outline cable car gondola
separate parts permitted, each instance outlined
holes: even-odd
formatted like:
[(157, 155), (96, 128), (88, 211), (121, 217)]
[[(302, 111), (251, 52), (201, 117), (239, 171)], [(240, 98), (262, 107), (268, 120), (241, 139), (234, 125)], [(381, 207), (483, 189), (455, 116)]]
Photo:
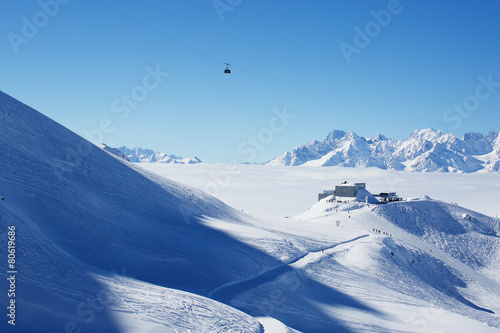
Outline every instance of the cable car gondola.
[(230, 64), (226, 63), (225, 62), (226, 66), (226, 69), (224, 71), (225, 74), (230, 74), (231, 72), (231, 70), (229, 68)]

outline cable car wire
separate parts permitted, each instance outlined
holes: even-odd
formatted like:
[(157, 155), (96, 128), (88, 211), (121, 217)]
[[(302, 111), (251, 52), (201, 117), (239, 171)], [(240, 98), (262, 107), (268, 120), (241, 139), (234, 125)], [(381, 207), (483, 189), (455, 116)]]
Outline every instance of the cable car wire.
[[(287, 42), (304, 49), (333, 61), (340, 64), (340, 65), (349, 67), (378, 77), (398, 85), (404, 88), (409, 89), (413, 91), (417, 91), (423, 94), (438, 100), (451, 104), (455, 103), (447, 100), (441, 97), (431, 94), (418, 88), (412, 87), (393, 79), (387, 77), (379, 73), (370, 70), (365, 68), (360, 67), (354, 64), (347, 64), (344, 60), (340, 60), (330, 55), (312, 48), (296, 42), (292, 40), (261, 28), (259, 27), (241, 20), (233, 16), (229, 16), (227, 19), (248, 27), (255, 30), (259, 30), (264, 33)], [(192, 0), (183, 0), (189, 2), (207, 11), (210, 10), (205, 7), (199, 4)], [(314, 35), (315, 38), (319, 38), (323, 39), (327, 43), (332, 43), (329, 41), (316, 34), (309, 33), (310, 35)], [(295, 28), (283, 23), (280, 24), (292, 28)], [(275, 21), (280, 22), (278, 19)]]
[(123, 18), (143, 27), (144, 28), (158, 34), (175, 42), (185, 47), (203, 55), (215, 61), (224, 64), (226, 62), (202, 50), (180, 40), (164, 32), (131, 16), (125, 13), (115, 9), (108, 5), (96, 0), (89, 0), (91, 1), (116, 15), (120, 16)]
[[(175, 17), (191, 23), (203, 28), (203, 29), (213, 31), (213, 32), (224, 36), (228, 38), (236, 39), (242, 43), (280, 58), (284, 58), (303, 67), (311, 69), (330, 77), (331, 73), (326, 72), (313, 66), (296, 61), (290, 57), (284, 56), (282, 54), (278, 54), (256, 45), (240, 39), (236, 37), (212, 28), (208, 26), (201, 24), (198, 22), (169, 11), (164, 8), (148, 2), (144, 0), (138, 0), (146, 5), (163, 12), (167, 12), (171, 15)], [(334, 61), (339, 62), (343, 65), (347, 66), (345, 63), (335, 58), (303, 45), (273, 33), (268, 32), (265, 30), (246, 23), (240, 20), (232, 19), (237, 23), (247, 26), (255, 30), (259, 30), (272, 36), (290, 43), (294, 45), (305, 49)], [(441, 110), (431, 110), (425, 106), (416, 103), (412, 101), (403, 100), (397, 96), (391, 95), (386, 92), (358, 82), (351, 80), (348, 78), (344, 78), (344, 80), (365, 89), (369, 89), (380, 94), (384, 94), (394, 100), (398, 100), (406, 104), (410, 104), (422, 109), (437, 112), (441, 112)], [(376, 75), (374, 72), (354, 66), (352, 67), (371, 74)], [(206, 10), (206, 8), (192, 1), (188, 1), (190, 2)], [(392, 81), (380, 75), (377, 75), (388, 81)], [(397, 83), (395, 80), (391, 82)]]
[[(444, 123), (439, 122), (416, 116), (413, 114), (407, 114), (384, 107), (379, 106), (348, 97), (311, 87), (306, 85), (283, 79), (278, 78), (250, 69), (239, 66), (233, 66), (234, 68), (278, 82), (298, 87), (304, 89), (346, 100), (363, 105), (368, 106), (396, 114), (412, 118), (431, 122), (443, 126), (450, 126)], [(172, 41), (180, 45), (217, 62), (227, 65), (227, 62), (220, 59), (190, 44), (184, 42), (156, 28), (114, 8), (97, 0), (89, 0), (118, 16)], [(225, 73), (227, 73), (228, 68), (226, 68)]]

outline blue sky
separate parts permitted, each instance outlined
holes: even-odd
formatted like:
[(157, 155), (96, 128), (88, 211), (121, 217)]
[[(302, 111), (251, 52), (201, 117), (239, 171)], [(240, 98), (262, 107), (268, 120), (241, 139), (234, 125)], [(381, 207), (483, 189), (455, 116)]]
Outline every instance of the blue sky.
[[(251, 161), (262, 162), (278, 156), (287, 150), (315, 139), (322, 140), (331, 130), (340, 129), (371, 137), (379, 132), (392, 138), (405, 138), (413, 129), (430, 127), (459, 136), (471, 131), (484, 133), (500, 129), (500, 83), (499, 1), (476, 1), (307, 1), (193, 0), (145, 0), (114, 2), (102, 0), (3, 1), (0, 17), (0, 89), (43, 113), (81, 135), (87, 133), (111, 146), (136, 146), (188, 157), (196, 156), (207, 162)], [(292, 115), (283, 122), (276, 116), (284, 111)], [(225, 62), (231, 63), (231, 75), (224, 74)]]

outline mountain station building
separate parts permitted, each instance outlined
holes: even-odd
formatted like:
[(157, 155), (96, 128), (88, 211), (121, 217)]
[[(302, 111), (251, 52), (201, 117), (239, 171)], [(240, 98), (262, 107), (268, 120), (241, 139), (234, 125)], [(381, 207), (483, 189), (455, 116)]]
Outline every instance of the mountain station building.
[(366, 190), (366, 183), (356, 183), (352, 184), (345, 181), (341, 184), (335, 186), (335, 190), (325, 190), (321, 193), (318, 194), (318, 201), (331, 196), (328, 200), (329, 202), (338, 201), (350, 201), (354, 200), (361, 201), (369, 203), (387, 203), (391, 202), (402, 201), (401, 197), (397, 196), (396, 192), (384, 192), (376, 194), (372, 194)]
[(358, 183), (350, 184), (346, 181), (341, 184), (342, 185), (337, 185), (335, 186), (335, 190), (324, 190), (323, 193), (319, 193), (318, 196), (318, 202), (322, 199), (331, 195), (335, 195), (333, 196), (338, 197), (352, 198), (356, 197), (359, 190), (360, 189), (366, 189), (366, 183)]

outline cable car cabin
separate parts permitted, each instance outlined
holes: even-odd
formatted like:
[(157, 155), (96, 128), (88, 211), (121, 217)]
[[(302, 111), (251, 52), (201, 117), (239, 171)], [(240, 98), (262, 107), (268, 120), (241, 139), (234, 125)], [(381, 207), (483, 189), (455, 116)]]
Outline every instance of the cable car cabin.
[(225, 74), (230, 74), (231, 72), (230, 68), (229, 70), (229, 65), (230, 64), (226, 63), (226, 69), (224, 71)]

